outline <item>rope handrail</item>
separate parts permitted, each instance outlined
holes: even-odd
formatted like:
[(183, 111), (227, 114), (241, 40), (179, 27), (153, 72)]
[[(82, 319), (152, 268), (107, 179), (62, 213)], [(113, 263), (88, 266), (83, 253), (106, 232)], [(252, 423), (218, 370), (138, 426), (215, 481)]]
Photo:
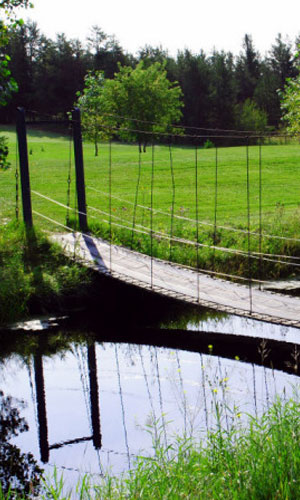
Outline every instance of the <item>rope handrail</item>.
[[(299, 134), (280, 134), (277, 132), (262, 132), (258, 130), (249, 130), (227, 129), (204, 127), (190, 126), (182, 124), (169, 124), (148, 120), (135, 118), (128, 116), (115, 113), (99, 113), (90, 109), (88, 113), (90, 115), (95, 115), (101, 117), (103, 116), (121, 119), (125, 121), (131, 121), (137, 123), (143, 123), (151, 125), (155, 125), (163, 127), (169, 127), (173, 129), (199, 130), (203, 131), (214, 132), (232, 133), (237, 134), (241, 134), (241, 138), (245, 134), (250, 135), (255, 134), (255, 136), (270, 138), (275, 137), (289, 138), (294, 138), (299, 136)], [(142, 129), (140, 132), (144, 132)], [(207, 137), (207, 135), (204, 136)]]
[[(161, 238), (192, 246), (213, 249), (227, 253), (231, 253), (244, 256), (248, 256), (248, 252), (239, 249), (235, 249), (200, 243), (185, 238), (181, 238), (174, 236), (173, 237), (157, 230), (153, 231), (145, 226), (139, 224), (135, 224), (142, 229), (141, 230), (120, 224), (115, 223), (111, 221), (103, 220), (103, 222), (117, 226), (126, 229), (148, 235), (152, 233), (157, 238)], [(277, 260), (267, 258), (270, 257), (274, 257), (300, 260), (300, 257), (278, 254), (274, 254), (255, 252), (251, 251), (250, 256), (255, 259), (263, 256), (263, 260), (270, 262), (280, 263), (293, 266), (300, 267), (300, 264)], [(55, 204), (64, 208), (71, 209), (68, 206), (42, 194), (32, 189), (33, 193)], [(122, 220), (122, 219), (112, 214), (106, 213), (102, 210), (102, 214)], [(82, 212), (72, 207), (71, 210), (79, 214), (87, 215), (87, 213)], [(97, 211), (99, 210), (93, 207), (88, 207)], [(89, 215), (93, 218), (97, 219), (96, 217)]]
[[(225, 247), (221, 247), (214, 245), (209, 245), (203, 244), (198, 242), (183, 238), (175, 237), (159, 231), (160, 230), (152, 231), (153, 235), (159, 238), (160, 237), (168, 238), (171, 241), (176, 241), (187, 244), (201, 247), (205, 247), (217, 250), (221, 250), (248, 256), (248, 251), (245, 251), (237, 249), (230, 249)], [(296, 256), (287, 255), (281, 254), (267, 253), (251, 251), (251, 254), (258, 257), (260, 256), (267, 257), (275, 257), (282, 258), (299, 260), (300, 262), (300, 257)], [(113, 217), (113, 218), (118, 220), (123, 221), (123, 218), (117, 216), (104, 211), (98, 209), (89, 205), (88, 208), (98, 212), (104, 215)], [(144, 229), (143, 234), (151, 235), (151, 230), (149, 227), (138, 224), (134, 225), (140, 228)], [(124, 225), (121, 226), (129, 230), (136, 230)], [(95, 217), (90, 215), (90, 217), (95, 218)], [(103, 222), (109, 222), (103, 220)], [(275, 262), (281, 262), (276, 260)]]
[[(232, 249), (224, 247), (220, 247), (197, 242), (194, 242), (190, 240), (173, 236), (173, 238), (167, 234), (161, 233), (157, 231), (152, 231), (152, 235), (157, 238), (165, 239), (192, 246), (205, 248), (214, 249), (218, 251), (240, 255), (247, 257), (249, 256), (248, 252), (236, 249)], [(296, 267), (300, 267), (300, 263), (289, 262), (272, 259), (266, 257), (257, 253), (251, 252), (250, 257), (257, 260), (262, 256), (264, 261), (277, 263), (291, 266)], [(116, 223), (115, 222), (103, 221), (104, 222), (132, 231), (131, 227)], [(133, 229), (137, 232), (142, 233), (147, 235), (151, 234), (151, 231), (149, 232)], [(281, 258), (289, 258), (292, 256), (283, 256), (282, 254)], [(273, 256), (273, 254), (265, 254), (268, 255)]]
[(128, 132), (132, 133), (145, 135), (154, 138), (155, 136), (164, 137), (171, 137), (183, 139), (185, 138), (190, 139), (208, 139), (206, 138), (215, 139), (245, 139), (249, 138), (260, 139), (266, 136), (261, 135), (247, 135), (243, 136), (239, 135), (219, 135), (197, 134), (182, 134), (171, 132), (155, 131), (141, 130), (136, 128), (122, 127), (115, 126), (111, 125), (99, 124), (98, 128), (101, 129), (109, 130), (112, 132)]
[[(169, 264), (176, 267), (180, 268), (184, 268), (195, 272), (199, 272), (210, 275), (226, 277), (248, 282), (248, 278), (241, 276), (216, 271), (212, 271), (202, 268), (197, 269), (197, 268), (183, 264), (173, 263), (175, 262), (170, 262)], [(70, 232), (74, 232), (73, 229), (43, 214), (33, 209), (34, 214), (39, 216), (50, 222), (66, 229)], [(269, 284), (269, 282), (264, 280), (252, 279), (253, 282), (263, 284)], [(91, 236), (88, 234), (83, 232), (74, 233), (80, 235), (87, 237)], [(126, 228), (131, 229), (126, 226), (121, 226)], [(142, 233), (142, 231), (138, 231), (136, 232)], [(147, 232), (143, 234), (148, 234)], [(104, 221), (107, 222), (109, 221)]]
[[(104, 116), (126, 120), (138, 123), (146, 123), (152, 125), (156, 125), (164, 127), (168, 126), (174, 129), (199, 130), (211, 132), (221, 132), (226, 133), (241, 134), (240, 137), (243, 138), (243, 134), (250, 135), (252, 138), (254, 133), (256, 137), (277, 138), (295, 138), (299, 137), (299, 134), (278, 133), (278, 131), (262, 132), (258, 130), (249, 130), (227, 129), (215, 127), (214, 128), (208, 127), (200, 127), (181, 124), (167, 124), (160, 122), (136, 118), (116, 113), (108, 113), (104, 112), (99, 114), (98, 112), (89, 109), (89, 115)], [(36, 123), (52, 123), (72, 124), (73, 121), (71, 117), (62, 117), (39, 111), (27, 109), (25, 114), (34, 115), (44, 118), (40, 120), (28, 121), (27, 124)], [(207, 133), (204, 137), (207, 137)]]
[[(179, 215), (174, 213), (173, 217), (177, 219), (184, 220), (190, 222), (194, 224), (198, 223), (200, 225), (221, 229), (244, 234), (248, 234), (248, 231), (245, 229), (236, 228), (228, 226), (218, 225), (215, 226), (215, 224), (201, 221), (184, 216)], [(258, 237), (262, 236), (266, 238), (284, 240), (291, 241), (300, 242), (300, 238), (286, 237), (277, 235), (273, 235), (265, 233), (261, 234), (250, 230), (250, 234)], [(171, 217), (171, 214), (167, 212), (161, 210), (138, 204), (135, 206), (149, 211), (153, 210), (154, 213), (159, 213), (166, 216)], [(111, 195), (111, 197), (123, 203), (126, 203), (133, 206), (136, 205), (132, 202), (124, 199), (114, 195)], [(86, 186), (87, 188), (106, 196), (110, 195), (104, 191), (99, 190), (91, 186)]]
[[(185, 268), (193, 272), (205, 274), (215, 276), (221, 276), (232, 279), (248, 282), (247, 278), (231, 274), (224, 273), (216, 271), (212, 271), (200, 268), (200, 269), (195, 268), (191, 266), (184, 265), (171, 262), (170, 265), (179, 268)], [(42, 214), (35, 210), (33, 210), (33, 213), (45, 219), (46, 220), (66, 229), (70, 232), (74, 231), (70, 228), (49, 217)], [(251, 278), (253, 283), (262, 284), (269, 284), (269, 281), (255, 279)], [(84, 235), (82, 236), (91, 237), (88, 234), (80, 232), (79, 235)], [(117, 273), (120, 275), (126, 276), (125, 274)], [(84, 261), (84, 259), (80, 258), (80, 261)]]

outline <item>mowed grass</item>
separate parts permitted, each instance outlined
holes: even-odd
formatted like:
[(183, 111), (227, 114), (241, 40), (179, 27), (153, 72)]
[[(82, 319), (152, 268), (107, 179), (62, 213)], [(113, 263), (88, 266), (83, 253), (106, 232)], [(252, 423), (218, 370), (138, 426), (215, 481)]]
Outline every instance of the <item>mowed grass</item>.
[[(100, 145), (99, 156), (95, 158), (93, 144), (84, 142), (85, 177), (89, 224), (93, 230), (104, 236), (112, 235), (114, 241), (154, 255), (202, 268), (245, 275), (249, 272), (249, 262), (245, 255), (229, 254), (207, 247), (212, 245), (246, 251), (251, 250), (274, 254), (300, 255), (299, 239), (300, 191), (300, 147), (298, 143), (279, 145), (250, 146), (205, 149), (186, 146), (150, 146), (145, 153), (140, 154), (136, 145), (114, 143)], [(65, 205), (70, 204), (69, 218), (73, 216), (76, 205), (73, 147), (69, 136), (28, 129), (28, 147), (32, 190)], [(9, 138), (11, 169), (0, 174), (0, 209), (2, 218), (9, 218), (14, 214), (16, 191), (16, 138), (14, 130), (2, 127), (3, 133)], [(68, 210), (32, 193), (32, 205), (34, 211), (65, 225)], [(251, 261), (251, 276), (277, 277), (297, 272), (297, 267), (261, 262), (256, 258)], [(60, 230), (60, 227), (34, 213), (35, 224), (51, 230)], [(288, 240), (265, 236), (261, 239), (255, 234), (247, 235), (248, 226), (253, 233), (292, 238)], [(189, 240), (190, 243), (170, 242), (167, 236)], [(151, 245), (148, 233), (151, 228), (156, 235)], [(196, 241), (197, 237), (202, 246), (197, 251), (191, 243)], [(238, 232), (220, 226), (243, 230)], [(71, 184), (67, 183), (71, 172)], [(153, 211), (146, 208), (152, 206)]]

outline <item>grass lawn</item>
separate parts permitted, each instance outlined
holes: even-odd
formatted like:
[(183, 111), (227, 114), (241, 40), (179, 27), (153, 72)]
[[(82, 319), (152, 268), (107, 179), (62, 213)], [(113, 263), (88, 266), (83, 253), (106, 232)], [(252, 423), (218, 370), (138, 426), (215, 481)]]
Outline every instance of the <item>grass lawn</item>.
[[(249, 217), (251, 232), (259, 232), (260, 206), (263, 234), (299, 238), (300, 192), (299, 174), (300, 170), (300, 144), (272, 145), (263, 145), (261, 149), (261, 180), (259, 159), (260, 151), (258, 146), (249, 146), (248, 152), (249, 178), (249, 198), (247, 194), (247, 150), (245, 146), (217, 148), (218, 166), (216, 170), (216, 149), (197, 149), (197, 172), (194, 147), (178, 146), (162, 146), (148, 147), (146, 152), (139, 155), (137, 146), (113, 143), (110, 150), (109, 144), (101, 144), (99, 151), (99, 156), (95, 158), (93, 144), (84, 143), (85, 179), (89, 224), (102, 235), (108, 234), (110, 212), (114, 242), (130, 245), (139, 250), (150, 253), (150, 238), (142, 233), (148, 231), (152, 223), (152, 230), (161, 234), (156, 237), (152, 248), (153, 254), (191, 265), (219, 270), (245, 274), (248, 267), (247, 257), (233, 254), (227, 254), (202, 246), (197, 253), (194, 247), (175, 242), (171, 244), (163, 235), (170, 235), (195, 242), (197, 237), (196, 210), (196, 194), (198, 201), (198, 241), (204, 245), (216, 245), (248, 251), (248, 235), (213, 226), (227, 226), (247, 230)], [(68, 137), (49, 132), (28, 129), (28, 148), (32, 189), (63, 204), (68, 202), (68, 177), (71, 164), (70, 204), (73, 209), (76, 205), (73, 148)], [(13, 128), (1, 127), (1, 131), (9, 138), (11, 168), (0, 175), (0, 212), (2, 220), (13, 216), (15, 204), (16, 135)], [(300, 256), (300, 242), (263, 237), (260, 248), (258, 235), (250, 235), (250, 246), (253, 251)], [(33, 193), (32, 198), (33, 210), (65, 225), (67, 212), (66, 208), (56, 205)], [(276, 277), (294, 273), (297, 268), (264, 262), (262, 276)], [(60, 228), (34, 214), (34, 222), (40, 227), (56, 230)], [(257, 260), (253, 259), (252, 276), (261, 276)], [(151, 207), (151, 186), (153, 182), (152, 212), (145, 207)], [(133, 219), (137, 231), (132, 238)], [(111, 205), (108, 195), (111, 185)], [(135, 199), (139, 206), (134, 210)], [(173, 219), (169, 216), (173, 213), (177, 216)], [(260, 181), (262, 188), (260, 199)]]

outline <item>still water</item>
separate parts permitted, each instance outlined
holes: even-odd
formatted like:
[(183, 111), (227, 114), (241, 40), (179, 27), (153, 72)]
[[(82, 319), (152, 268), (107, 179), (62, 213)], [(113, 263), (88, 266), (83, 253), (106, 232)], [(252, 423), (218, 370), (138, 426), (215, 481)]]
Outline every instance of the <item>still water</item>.
[(151, 455), (153, 438), (159, 438), (164, 445), (168, 445), (176, 434), (187, 434), (199, 438), (216, 425), (216, 404), (221, 410), (222, 426), (229, 428), (234, 420), (246, 418), (245, 414), (261, 415), (278, 395), (285, 400), (294, 395), (298, 388), (298, 358), (299, 330), (229, 316), (212, 314), (204, 310), (184, 307), (165, 300), (150, 305), (155, 308), (155, 315), (136, 314), (139, 320), (126, 322), (124, 315), (105, 321), (82, 313), (71, 320), (65, 319), (47, 331), (39, 321), (28, 325), (39, 329), (31, 332), (23, 329), (1, 333), (0, 362), (0, 388), (6, 396), (13, 396), (13, 407), (19, 407), (20, 414), (28, 422), (29, 430), (11, 439), (24, 453), (31, 452), (47, 473), (52, 474), (54, 467), (63, 472), (67, 482), (73, 483), (84, 473), (95, 474), (95, 478), (109, 470), (118, 474), (134, 466), (136, 455)]

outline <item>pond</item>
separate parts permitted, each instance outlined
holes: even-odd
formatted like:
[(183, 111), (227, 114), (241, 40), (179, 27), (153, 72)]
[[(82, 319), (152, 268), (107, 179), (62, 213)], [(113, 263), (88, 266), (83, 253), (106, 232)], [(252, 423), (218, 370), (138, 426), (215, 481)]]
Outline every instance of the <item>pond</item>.
[(175, 434), (204, 438), (207, 430), (216, 426), (216, 408), (219, 408), (222, 425), (229, 429), (233, 421), (247, 419), (246, 414), (259, 415), (269, 407), (277, 396), (288, 400), (298, 389), (298, 358), (299, 330), (210, 312), (192, 307), (187, 307), (167, 299), (154, 298), (146, 292), (141, 295), (125, 286), (126, 306), (119, 304), (120, 296), (110, 290), (96, 311), (80, 312), (58, 320), (46, 321), (36, 320), (1, 333), (0, 362), (0, 378), (3, 397), (12, 396), (11, 408), (19, 408), (20, 416), (26, 420), (29, 430), (10, 439), (24, 453), (31, 453), (47, 474), (52, 475), (55, 466), (59, 473), (63, 472), (68, 484), (74, 484), (80, 475), (91, 473), (96, 477), (108, 471), (119, 474), (133, 467), (137, 455), (152, 455), (152, 439), (160, 439), (163, 445), (170, 444)]

